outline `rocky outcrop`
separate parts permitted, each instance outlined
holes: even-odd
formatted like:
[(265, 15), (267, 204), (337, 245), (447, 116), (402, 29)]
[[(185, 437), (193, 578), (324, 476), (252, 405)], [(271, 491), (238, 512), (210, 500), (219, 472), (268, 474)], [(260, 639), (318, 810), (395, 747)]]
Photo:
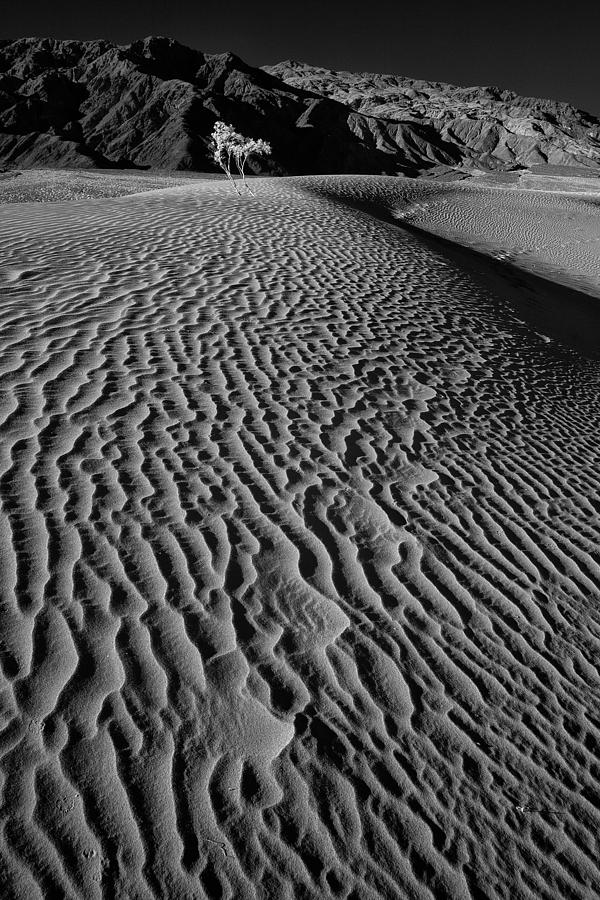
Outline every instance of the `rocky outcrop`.
[(253, 137), (264, 137), (274, 145), (274, 157), (262, 164), (275, 173), (377, 172), (410, 173), (425, 165), (451, 163), (457, 158), (454, 149), (429, 128), (420, 124), (388, 124), (373, 116), (358, 113), (344, 104), (286, 83), (262, 70), (249, 66), (233, 54), (207, 55), (165, 38), (148, 38), (123, 47), (103, 41), (88, 42), (28, 39), (3, 42), (0, 48), (0, 161), (20, 165), (105, 166), (213, 170), (207, 139), (217, 118), (222, 118)]
[(493, 87), (460, 87), (443, 83), (417, 80), (402, 76), (368, 73), (337, 72), (292, 61), (286, 61), (264, 69), (290, 85), (308, 90), (342, 103), (363, 114), (390, 122), (425, 125), (460, 153), (462, 166), (493, 169), (541, 164), (582, 166), (600, 170), (600, 121), (566, 103), (549, 100), (521, 97), (513, 92)]
[(215, 120), (221, 118), (252, 137), (261, 137), (271, 142), (275, 154), (258, 169), (276, 174), (364, 173), (415, 174), (437, 167), (475, 166), (493, 168), (546, 162), (600, 167), (599, 123), (565, 104), (524, 100), (513, 94), (487, 89), (463, 89), (389, 76), (337, 73), (295, 63), (283, 63), (262, 69), (249, 66), (233, 54), (208, 55), (166, 38), (152, 37), (121, 47), (106, 41), (65, 41), (35, 38), (0, 41), (0, 165), (214, 170), (208, 142)]

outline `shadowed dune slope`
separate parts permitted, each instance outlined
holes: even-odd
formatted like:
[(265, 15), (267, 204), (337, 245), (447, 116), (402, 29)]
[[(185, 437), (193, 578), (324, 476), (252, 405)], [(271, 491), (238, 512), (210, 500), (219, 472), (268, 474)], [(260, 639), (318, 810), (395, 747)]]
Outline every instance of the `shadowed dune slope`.
[(10, 898), (234, 898), (374, 900), (591, 897), (599, 893), (600, 773), (599, 364), (522, 319), (502, 279), (484, 283), (442, 248), (380, 218), (412, 202), (398, 183), (376, 178), (255, 180), (256, 198), (237, 199), (224, 182), (197, 183), (125, 197), (43, 204), (19, 203), (0, 207), (0, 560), (0, 660), (2, 671), (0, 883)]
[(448, 251), (452, 252), (451, 244), (469, 248), (514, 267), (580, 288), (584, 292), (600, 296), (600, 183), (594, 179), (577, 177), (567, 178), (535, 176), (527, 172), (513, 184), (499, 186), (496, 175), (472, 178), (458, 183), (434, 182), (428, 178), (392, 180), (385, 178), (333, 176), (308, 182), (316, 193), (368, 212), (376, 217), (446, 239)]

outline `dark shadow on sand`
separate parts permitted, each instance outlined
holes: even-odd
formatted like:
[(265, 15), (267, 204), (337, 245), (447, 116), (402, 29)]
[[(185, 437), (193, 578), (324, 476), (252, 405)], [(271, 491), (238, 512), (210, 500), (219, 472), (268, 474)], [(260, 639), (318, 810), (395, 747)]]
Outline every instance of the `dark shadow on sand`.
[(561, 345), (591, 359), (600, 359), (600, 298), (552, 279), (553, 273), (546, 277), (518, 267), (506, 260), (498, 260), (478, 250), (462, 246), (449, 239), (434, 235), (404, 220), (396, 218), (390, 209), (376, 203), (350, 201), (345, 197), (337, 197), (332, 194), (330, 198), (363, 212), (412, 235), (431, 249), (454, 263), (495, 296), (510, 305), (510, 312), (529, 324), (535, 331), (555, 340)]
[(468, 271), (470, 275), (495, 294), (510, 303), (513, 312), (541, 333), (589, 358), (600, 359), (600, 298), (516, 266), (509, 262), (496, 259), (480, 251), (458, 245), (450, 240), (433, 235), (409, 223), (399, 221), (390, 216), (389, 221), (417, 236), (422, 241)]

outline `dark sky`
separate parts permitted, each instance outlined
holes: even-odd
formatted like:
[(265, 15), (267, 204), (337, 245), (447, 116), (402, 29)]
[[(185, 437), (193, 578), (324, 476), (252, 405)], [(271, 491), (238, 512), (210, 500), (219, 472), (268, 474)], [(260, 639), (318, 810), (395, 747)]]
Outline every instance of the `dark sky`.
[(25, 2), (5, 2), (1, 18), (1, 37), (48, 36), (86, 39), (105, 38), (122, 44), (152, 34), (166, 35), (210, 53), (231, 50), (255, 66), (291, 58), (334, 69), (387, 72), (466, 85), (499, 85), (526, 95), (566, 100), (600, 117), (599, 51), (600, 1), (559, 2), (472, 0), (412, 0), (411, 4), (396, 0), (298, 0), (294, 3), (269, 0), (204, 0), (156, 0), (132, 2), (128, 0), (32, 0)]

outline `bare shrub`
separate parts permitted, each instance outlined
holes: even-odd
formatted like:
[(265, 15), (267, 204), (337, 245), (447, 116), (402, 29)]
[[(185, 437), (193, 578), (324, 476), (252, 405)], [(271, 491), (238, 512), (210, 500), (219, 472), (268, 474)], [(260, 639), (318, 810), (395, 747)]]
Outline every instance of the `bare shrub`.
[(245, 169), (250, 156), (266, 156), (271, 154), (271, 147), (269, 143), (261, 139), (253, 139), (244, 137), (230, 125), (218, 120), (214, 126), (211, 138), (211, 145), (214, 160), (223, 170), (235, 189), (237, 194), (241, 196), (238, 186), (232, 172), (232, 162), (234, 162), (246, 189), (254, 196), (254, 194), (246, 180)]

